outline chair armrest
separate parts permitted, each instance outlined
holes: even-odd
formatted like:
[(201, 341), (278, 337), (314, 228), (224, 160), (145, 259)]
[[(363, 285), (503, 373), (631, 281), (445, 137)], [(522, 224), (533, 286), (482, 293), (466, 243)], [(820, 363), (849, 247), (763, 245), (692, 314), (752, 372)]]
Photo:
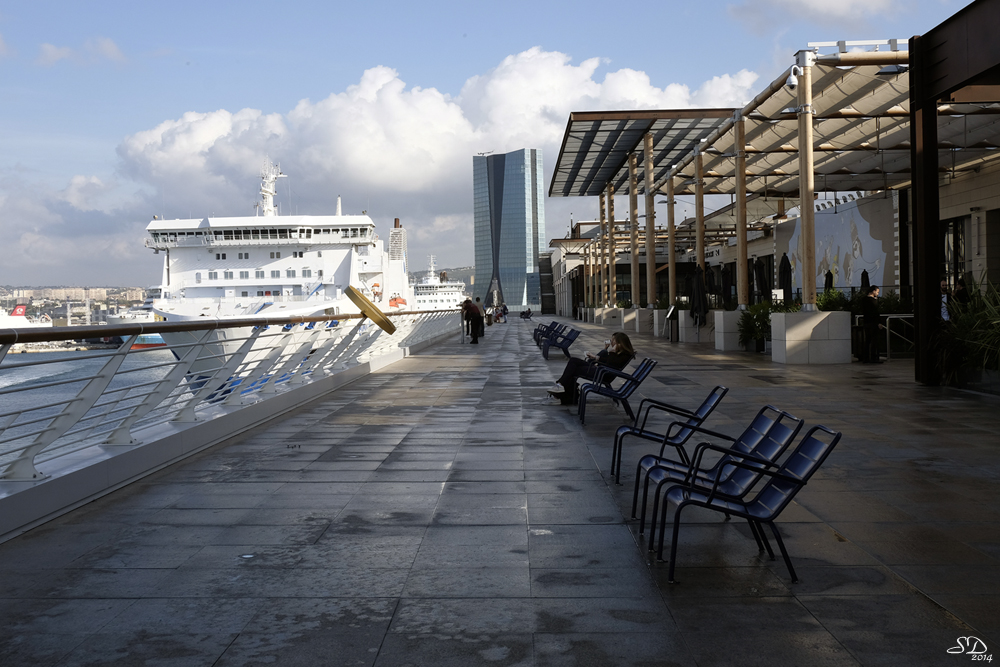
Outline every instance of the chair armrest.
[(701, 426), (685, 425), (686, 428), (689, 428), (697, 432), (706, 434), (733, 442), (737, 439), (731, 436), (708, 429)]
[(723, 475), (725, 466), (731, 466), (735, 468), (742, 468), (753, 472), (796, 484), (805, 485), (803, 480), (786, 474), (778, 470), (771, 470), (754, 467), (740, 461), (726, 461), (720, 469), (719, 475), (709, 496), (710, 501), (717, 495), (725, 497), (731, 497), (726, 494), (718, 493), (717, 488), (720, 482), (729, 478)]
[[(702, 459), (705, 451), (710, 450), (726, 455), (752, 461), (767, 468), (778, 467), (778, 464), (770, 460), (748, 453), (737, 451), (708, 442), (702, 442), (695, 446), (692, 466), (700, 469)], [(722, 470), (720, 467), (720, 477), (722, 477)], [(760, 468), (754, 468), (754, 470), (760, 470)]]

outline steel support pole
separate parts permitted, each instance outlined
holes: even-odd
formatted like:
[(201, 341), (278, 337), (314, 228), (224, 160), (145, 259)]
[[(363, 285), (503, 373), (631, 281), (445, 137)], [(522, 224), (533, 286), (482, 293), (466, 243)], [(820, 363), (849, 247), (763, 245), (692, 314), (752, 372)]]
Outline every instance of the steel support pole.
[(608, 305), (613, 308), (618, 305), (618, 272), (615, 266), (618, 259), (618, 249), (615, 240), (615, 188), (614, 183), (608, 183), (608, 195), (605, 200), (608, 205)]
[(696, 228), (696, 261), (698, 266), (704, 270), (705, 266), (705, 235), (703, 159), (700, 149), (695, 148), (694, 164), (695, 166), (695, 206)]
[(940, 282), (944, 259), (944, 231), (940, 219), (939, 163), (938, 148), (938, 115), (936, 99), (929, 92), (935, 82), (928, 74), (937, 55), (936, 51), (923, 45), (926, 37), (915, 36), (910, 41), (911, 67), (911, 157), (913, 178), (912, 195), (914, 293), (915, 345), (915, 380), (923, 384), (938, 385), (941, 380), (941, 365), (933, 345), (934, 338), (942, 326)]
[(747, 245), (747, 210), (746, 185), (745, 122), (740, 111), (734, 113), (736, 162), (735, 166), (736, 206), (736, 221), (737, 257), (736, 266), (738, 310), (745, 310), (749, 303), (749, 291)]
[(605, 268), (606, 258), (605, 254), (606, 250), (605, 243), (607, 222), (606, 217), (606, 209), (605, 202), (606, 194), (602, 191), (599, 196), (599, 231), (597, 239), (598, 248), (597, 249), (598, 257), (597, 261), (598, 271), (599, 293), (599, 307), (607, 307), (607, 286)]
[(590, 269), (589, 254), (590, 256), (589, 244), (584, 246), (582, 251), (583, 257), (583, 292), (584, 306), (585, 308), (590, 307), (590, 282), (589, 275)]
[(799, 80), (798, 138), (799, 158), (799, 175), (801, 235), (803, 251), (802, 272), (803, 288), (803, 311), (816, 311), (816, 293), (815, 220), (814, 195), (813, 139), (812, 79), (812, 65), (816, 55), (811, 51), (799, 51), (797, 55), (797, 63), (802, 73)]
[(668, 305), (676, 305), (677, 280), (676, 275), (676, 266), (675, 225), (675, 209), (674, 180), (672, 176), (667, 178), (666, 184), (667, 188), (667, 221), (668, 243)]
[(653, 171), (653, 137), (651, 133), (645, 133), (644, 139), (645, 215), (646, 279), (647, 289), (647, 308), (654, 308), (656, 304), (656, 267), (655, 244), (655, 199)]
[(629, 200), (630, 222), (630, 273), (631, 283), (630, 287), (631, 299), (634, 308), (638, 308), (640, 299), (639, 280), (638, 237), (638, 203), (637, 180), (637, 156), (634, 152), (629, 154)]

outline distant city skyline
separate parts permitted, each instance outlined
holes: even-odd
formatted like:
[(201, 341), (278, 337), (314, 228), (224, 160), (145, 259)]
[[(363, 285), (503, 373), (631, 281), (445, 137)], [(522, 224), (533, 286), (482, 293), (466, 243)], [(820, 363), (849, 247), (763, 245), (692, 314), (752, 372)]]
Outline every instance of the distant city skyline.
[[(738, 0), (728, 3), (662, 3), (648, 8), (630, 28), (625, 14), (615, 30), (629, 29), (636, 39), (613, 39), (614, 30), (601, 31), (606, 5), (594, 2), (477, 4), (443, 1), (430, 13), (418, 4), (387, 0), (375, 20), (368, 5), (299, 3), (278, 8), (264, 2), (147, 4), (118, 2), (82, 3), (43, 1), (7, 4), (0, 13), (0, 227), (5, 243), (0, 284), (155, 284), (162, 260), (143, 246), (144, 228), (155, 214), (169, 218), (252, 214), (260, 162), (269, 155), (287, 174), (276, 197), (282, 213), (330, 214), (342, 194), (345, 212), (368, 211), (386, 240), (394, 217), (402, 218), (412, 258), (436, 253), (442, 266), (473, 264), (473, 219), (467, 156), (482, 152), (505, 153), (527, 145), (540, 148), (553, 166), (569, 112), (579, 110), (740, 105), (792, 63), (793, 54), (811, 41), (906, 38), (928, 30), (969, 3), (965, 0), (796, 0)], [(596, 199), (546, 199), (549, 238), (566, 234), (571, 211), (579, 220), (597, 217)], [(691, 202), (680, 197), (682, 216)]]

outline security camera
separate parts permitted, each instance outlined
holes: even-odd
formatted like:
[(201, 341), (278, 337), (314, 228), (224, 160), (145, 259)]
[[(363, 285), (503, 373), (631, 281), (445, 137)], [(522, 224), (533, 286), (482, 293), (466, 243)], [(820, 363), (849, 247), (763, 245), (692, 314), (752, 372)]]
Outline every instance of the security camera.
[(802, 69), (796, 65), (791, 68), (790, 73), (786, 80), (785, 84), (789, 91), (794, 92), (798, 86), (798, 76), (802, 76)]

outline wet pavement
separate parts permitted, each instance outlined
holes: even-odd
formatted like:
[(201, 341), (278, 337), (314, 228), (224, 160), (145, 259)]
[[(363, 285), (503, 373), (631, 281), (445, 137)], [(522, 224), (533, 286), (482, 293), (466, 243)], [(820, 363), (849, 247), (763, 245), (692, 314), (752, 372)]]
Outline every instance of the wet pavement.
[[(667, 565), (650, 556), (630, 516), (635, 462), (653, 443), (626, 442), (622, 487), (608, 475), (612, 433), (625, 419), (608, 401), (589, 404), (586, 428), (567, 409), (540, 404), (564, 365), (558, 352), (547, 363), (529, 338), (533, 323), (493, 325), (479, 347), (449, 342), (353, 383), (279, 421), (250, 432), (0, 545), (0, 664), (5, 665), (775, 665), (962, 665), (977, 656), (948, 653), (964, 637), (978, 637), (990, 653), (1000, 646), (1000, 398), (914, 385), (912, 362), (821, 367), (781, 366), (763, 354), (714, 352), (711, 345), (681, 345), (633, 335), (639, 354), (660, 362), (639, 393), (693, 409), (716, 383), (731, 389), (707, 426), (736, 436), (766, 402), (804, 419), (845, 433), (829, 460), (778, 521), (801, 581), (793, 585), (782, 561), (761, 555), (745, 523), (691, 511), (682, 524), (676, 584), (667, 584)], [(575, 322), (584, 331), (573, 352), (595, 351), (609, 330)]]

